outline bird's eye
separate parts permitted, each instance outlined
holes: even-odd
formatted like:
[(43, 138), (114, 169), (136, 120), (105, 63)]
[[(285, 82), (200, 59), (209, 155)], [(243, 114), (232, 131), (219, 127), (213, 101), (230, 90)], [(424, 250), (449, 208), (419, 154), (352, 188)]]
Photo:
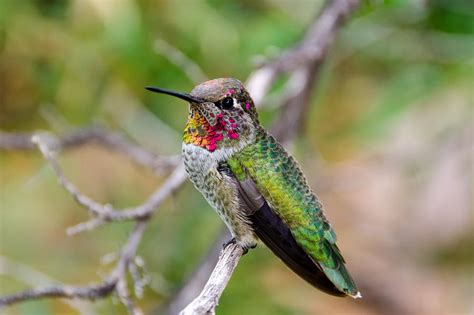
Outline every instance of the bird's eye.
[(220, 101), (219, 104), (222, 109), (229, 109), (233, 108), (233, 105), (234, 101), (232, 97), (227, 97)]

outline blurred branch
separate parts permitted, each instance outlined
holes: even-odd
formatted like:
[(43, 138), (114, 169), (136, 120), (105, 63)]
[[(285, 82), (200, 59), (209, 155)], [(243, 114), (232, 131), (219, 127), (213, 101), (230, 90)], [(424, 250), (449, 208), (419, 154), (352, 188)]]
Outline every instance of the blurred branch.
[(135, 262), (134, 259), (139, 244), (148, 221), (138, 221), (130, 235), (126, 243), (122, 248), (119, 260), (116, 266), (106, 279), (102, 283), (86, 286), (53, 285), (46, 287), (38, 287), (10, 295), (0, 297), (0, 309), (4, 307), (15, 303), (22, 302), (27, 300), (43, 298), (74, 298), (91, 300), (95, 300), (110, 295), (113, 291), (117, 294), (122, 303), (126, 306), (130, 314), (137, 315), (142, 314), (140, 310), (135, 306), (128, 293), (127, 284), (127, 272)]
[(204, 72), (197, 64), (178, 49), (162, 39), (156, 39), (154, 43), (154, 48), (155, 52), (167, 58), (171, 62), (183, 71), (187, 75), (190, 80), (196, 84), (198, 84), (208, 79)]
[(339, 29), (345, 21), (348, 16), (355, 10), (359, 2), (358, 0), (335, 0), (333, 1), (327, 1), (326, 5), (313, 23), (309, 28), (301, 42), (291, 49), (284, 53), (279, 57), (263, 66), (263, 68), (270, 68), (278, 74), (284, 72), (288, 73), (300, 67), (303, 67), (310, 63), (323, 60)]
[(49, 134), (44, 133), (32, 136), (32, 142), (36, 144), (45, 158), (49, 163), (53, 169), (58, 179), (61, 186), (72, 195), (77, 202), (88, 210), (94, 217), (91, 221), (86, 222), (69, 229), (68, 231), (71, 235), (84, 230), (89, 230), (107, 222), (113, 221), (132, 220), (141, 220), (148, 219), (159, 205), (178, 188), (184, 183), (186, 176), (183, 165), (177, 166), (173, 172), (159, 189), (144, 203), (137, 207), (120, 210), (115, 209), (109, 204), (100, 204), (80, 192), (78, 188), (66, 178), (55, 156), (55, 152), (50, 149), (58, 146), (53, 144), (57, 142), (57, 138)]
[(161, 187), (155, 191), (149, 199), (144, 203), (136, 207), (118, 210), (109, 205), (102, 205), (97, 203), (85, 196), (79, 195), (82, 201), (90, 201), (90, 203), (83, 203), (71, 192), (77, 201), (88, 209), (92, 213), (97, 216), (89, 221), (88, 221), (67, 229), (69, 234), (75, 234), (82, 231), (92, 229), (107, 222), (115, 221), (134, 220), (147, 220), (153, 213), (164, 201), (184, 184), (187, 177), (183, 166), (179, 165), (175, 169), (172, 174), (168, 177)]
[(314, 64), (323, 60), (339, 29), (345, 21), (348, 16), (354, 11), (360, 1), (356, 0), (334, 0), (327, 2), (321, 13), (317, 15), (313, 23), (308, 29), (302, 41), (275, 59), (268, 62), (253, 73), (248, 79), (246, 85), (255, 103), (260, 104), (270, 88), (272, 84), (281, 73), (289, 73), (301, 67), (306, 67), (311, 64)]
[[(54, 279), (49, 276), (34, 269), (32, 267), (11, 259), (7, 257), (0, 255), (0, 275), (3, 275), (11, 277), (16, 280), (27, 284), (30, 286), (40, 286), (45, 283), (56, 283), (60, 284), (59, 280)], [(83, 301), (69, 300), (64, 300), (70, 307), (76, 310), (79, 314), (90, 315), (96, 314), (90, 304)]]
[(273, 124), (272, 129), (272, 134), (287, 147), (292, 142), (298, 133), (303, 130), (305, 113), (306, 113), (310, 102), (311, 94), (313, 90), (319, 70), (320, 61), (310, 61), (307, 67), (301, 68), (294, 72), (290, 78), (288, 85), (292, 85), (292, 93), (285, 101), (278, 117)]
[[(65, 150), (81, 146), (87, 143), (96, 142), (109, 149), (114, 150), (125, 155), (138, 165), (152, 169), (155, 173), (164, 168), (175, 166), (179, 163), (180, 159), (178, 156), (166, 157), (160, 156), (130, 141), (118, 133), (113, 133), (98, 127), (90, 127), (72, 132), (55, 141), (55, 150)], [(18, 133), (0, 132), (0, 149), (5, 151), (32, 150), (36, 149), (36, 145), (31, 140), (35, 133)]]
[[(137, 315), (142, 313), (134, 304), (128, 292), (128, 286), (127, 275), (130, 274), (135, 288), (135, 295), (140, 297), (143, 285), (147, 283), (140, 278), (138, 270), (142, 266), (137, 263), (136, 251), (146, 226), (152, 214), (159, 205), (179, 187), (184, 183), (186, 177), (182, 165), (177, 166), (174, 171), (160, 188), (143, 204), (135, 208), (126, 209), (122, 211), (115, 210), (109, 205), (103, 205), (82, 194), (73, 183), (67, 180), (56, 158), (56, 154), (53, 148), (66, 147), (72, 143), (81, 143), (79, 140), (66, 142), (63, 138), (63, 142), (52, 135), (43, 133), (35, 135), (31, 138), (30, 143), (36, 144), (45, 158), (54, 170), (61, 186), (69, 192), (79, 204), (86, 208), (94, 217), (91, 221), (83, 223), (69, 230), (69, 234), (93, 228), (107, 222), (125, 220), (135, 220), (136, 224), (127, 242), (122, 248), (119, 260), (115, 268), (102, 283), (86, 286), (79, 286), (57, 285), (46, 287), (40, 287), (9, 295), (0, 298), (0, 308), (9, 305), (27, 300), (51, 297), (76, 298), (94, 300), (108, 295), (115, 292), (130, 314)], [(25, 141), (26, 135), (15, 137), (13, 143), (24, 146), (25, 149), (29, 149), (29, 144)], [(82, 136), (74, 139), (83, 139)]]

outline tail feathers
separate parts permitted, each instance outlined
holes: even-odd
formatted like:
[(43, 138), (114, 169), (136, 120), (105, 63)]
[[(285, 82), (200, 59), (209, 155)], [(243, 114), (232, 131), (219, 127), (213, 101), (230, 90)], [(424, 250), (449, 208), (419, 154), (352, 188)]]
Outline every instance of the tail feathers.
[(331, 254), (331, 268), (321, 262), (320, 266), (325, 274), (338, 289), (348, 295), (354, 298), (361, 298), (362, 296), (358, 290), (352, 278), (349, 273), (344, 264), (344, 260), (336, 244), (332, 244), (326, 241), (326, 245), (329, 250)]
[(326, 273), (321, 270), (317, 263), (315, 263), (297, 243), (289, 229), (265, 202), (261, 208), (249, 217), (255, 232), (260, 239), (291, 269), (302, 278), (317, 288), (329, 294), (337, 296), (346, 296), (345, 292), (337, 288), (328, 277)]
[(337, 246), (327, 240), (323, 243), (329, 259), (326, 265), (319, 261), (316, 261), (310, 257), (296, 241), (288, 227), (270, 207), (265, 201), (261, 208), (253, 214), (249, 216), (254, 231), (257, 235), (288, 267), (305, 280), (317, 288), (329, 294), (337, 296), (344, 296), (348, 295), (354, 298), (360, 298), (361, 296), (356, 287), (354, 282), (344, 264), (344, 260)]

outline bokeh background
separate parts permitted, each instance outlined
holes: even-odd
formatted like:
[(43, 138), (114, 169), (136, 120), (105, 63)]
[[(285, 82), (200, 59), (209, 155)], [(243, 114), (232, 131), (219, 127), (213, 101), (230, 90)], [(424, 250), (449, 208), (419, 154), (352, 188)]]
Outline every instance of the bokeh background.
[[(327, 215), (337, 232), (340, 246), (365, 298), (360, 300), (334, 298), (317, 291), (293, 274), (262, 245), (243, 257), (216, 310), (221, 314), (473, 314), (473, 199), (474, 7), (473, 1), (375, 1), (364, 1), (342, 30), (327, 57), (316, 86), (302, 132), (291, 148), (326, 208)], [(188, 92), (199, 79), (230, 76), (244, 80), (262, 59), (270, 58), (298, 41), (323, 3), (309, 0), (220, 1), (188, 0), (0, 0), (0, 127), (7, 132), (45, 130), (61, 135), (79, 128), (95, 125), (123, 133), (140, 144), (163, 155), (179, 154), (187, 109), (180, 101), (147, 92), (142, 88), (149, 84)], [(0, 295), (55, 280), (78, 285), (96, 281), (111, 268), (101, 263), (101, 257), (120, 248), (130, 231), (131, 223), (114, 223), (68, 238), (64, 229), (88, 218), (86, 214), (58, 184), (55, 176), (37, 151), (0, 151)], [(223, 224), (189, 182), (159, 209), (139, 248), (152, 281), (139, 305), (147, 312), (157, 312), (189, 276), (220, 233)], [(167, 173), (157, 176), (120, 155), (93, 144), (62, 152), (59, 158), (68, 178), (93, 199), (119, 207), (139, 205), (161, 184)], [(58, 299), (23, 303), (2, 311), (6, 314), (79, 314)], [(92, 314), (125, 314), (125, 309), (111, 297), (89, 305)], [(280, 94), (278, 83), (260, 111), (263, 123), (269, 127), (280, 110), (273, 104)], [(202, 68), (190, 76), (169, 57), (175, 47)]]

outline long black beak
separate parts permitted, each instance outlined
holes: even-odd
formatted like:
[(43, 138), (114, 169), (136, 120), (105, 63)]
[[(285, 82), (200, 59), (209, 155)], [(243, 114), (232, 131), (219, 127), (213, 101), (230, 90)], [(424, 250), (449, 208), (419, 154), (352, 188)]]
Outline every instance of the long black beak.
[(144, 88), (146, 89), (153, 92), (165, 94), (173, 96), (184, 100), (193, 103), (202, 103), (205, 101), (191, 95), (187, 93), (182, 93), (164, 89), (156, 87), (151, 87), (149, 86)]

